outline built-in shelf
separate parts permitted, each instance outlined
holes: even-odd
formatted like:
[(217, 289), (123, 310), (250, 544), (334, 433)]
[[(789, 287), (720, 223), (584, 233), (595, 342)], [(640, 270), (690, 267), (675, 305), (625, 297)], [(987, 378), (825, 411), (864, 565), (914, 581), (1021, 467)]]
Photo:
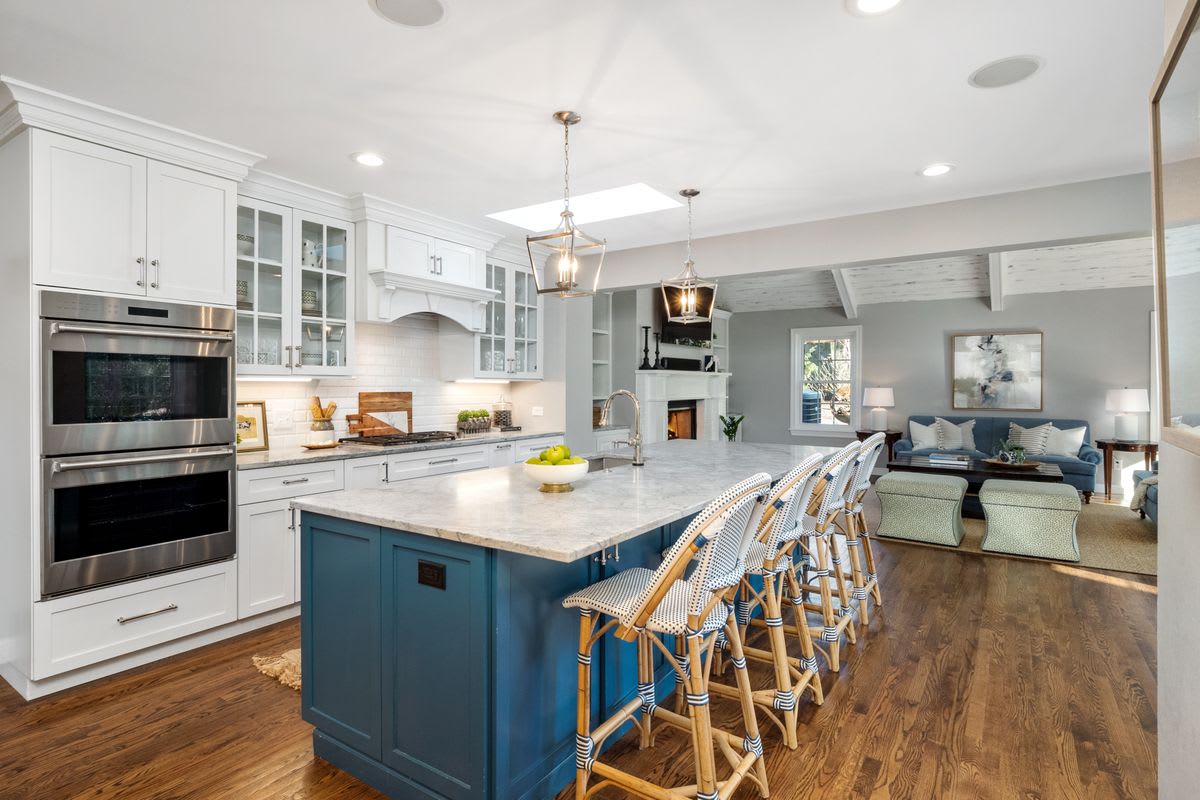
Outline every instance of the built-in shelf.
[(613, 384), (611, 363), (612, 359), (612, 293), (599, 293), (593, 296), (592, 315), (592, 373), (593, 401), (603, 401), (612, 390)]

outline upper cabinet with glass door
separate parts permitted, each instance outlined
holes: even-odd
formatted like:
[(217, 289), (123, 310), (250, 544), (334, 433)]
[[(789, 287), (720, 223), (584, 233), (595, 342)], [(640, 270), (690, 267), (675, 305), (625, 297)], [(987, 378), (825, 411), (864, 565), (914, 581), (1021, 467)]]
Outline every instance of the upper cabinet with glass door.
[(353, 328), (348, 316), (352, 296), (351, 229), (344, 223), (244, 197), (239, 200), (238, 214), (237, 307), (237, 353), (239, 375), (340, 375), (349, 373)]
[(471, 379), (541, 380), (543, 374), (542, 363), (543, 346), (542, 301), (537, 294), (533, 277), (528, 267), (489, 260), (485, 267), (485, 286), (497, 293), (485, 305), (483, 330), (473, 334), (454, 323), (443, 324), (440, 345), (443, 377), (448, 380)]

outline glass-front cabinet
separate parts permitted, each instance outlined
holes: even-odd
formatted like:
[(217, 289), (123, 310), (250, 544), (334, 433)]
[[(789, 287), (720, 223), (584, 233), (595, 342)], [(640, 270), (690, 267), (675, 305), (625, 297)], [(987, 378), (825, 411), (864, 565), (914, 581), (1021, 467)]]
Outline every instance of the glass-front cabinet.
[(475, 355), (475, 377), (535, 380), (542, 378), (542, 301), (536, 291), (533, 275), (529, 268), (497, 261), (489, 261), (486, 265), (486, 287), (497, 292), (495, 299), (488, 302), (485, 309), (484, 330), (476, 336)]
[(346, 223), (248, 198), (238, 198), (237, 254), (237, 366), (240, 375), (349, 375), (352, 338), (352, 228)]

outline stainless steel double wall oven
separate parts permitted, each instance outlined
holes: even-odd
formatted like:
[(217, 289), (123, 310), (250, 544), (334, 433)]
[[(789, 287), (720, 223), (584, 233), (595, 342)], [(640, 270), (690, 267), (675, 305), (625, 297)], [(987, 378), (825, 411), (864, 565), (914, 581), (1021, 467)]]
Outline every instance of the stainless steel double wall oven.
[(232, 309), (49, 291), (41, 293), (41, 440), (43, 492), (43, 596), (51, 596), (232, 556), (235, 551), (235, 482), (234, 313)]

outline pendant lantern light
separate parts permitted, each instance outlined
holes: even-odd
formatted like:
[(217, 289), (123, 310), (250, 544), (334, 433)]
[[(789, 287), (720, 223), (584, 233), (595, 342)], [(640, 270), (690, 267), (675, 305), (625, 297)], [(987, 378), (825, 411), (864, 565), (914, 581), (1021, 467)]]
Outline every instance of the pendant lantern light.
[(564, 207), (558, 227), (550, 232), (527, 237), (527, 249), (538, 294), (557, 294), (562, 298), (580, 297), (594, 295), (597, 289), (607, 241), (589, 235), (576, 227), (570, 207), (569, 164), (569, 133), (571, 126), (578, 124), (582, 118), (574, 111), (559, 111), (552, 116), (563, 128), (564, 156)]
[(673, 279), (661, 281), (661, 288), (663, 300), (669, 322), (687, 324), (707, 322), (711, 321), (716, 299), (717, 283), (700, 278), (695, 271), (692, 255), (692, 201), (700, 192), (695, 189), (683, 189), (678, 193), (686, 199), (688, 210), (688, 225), (687, 256), (683, 271)]

